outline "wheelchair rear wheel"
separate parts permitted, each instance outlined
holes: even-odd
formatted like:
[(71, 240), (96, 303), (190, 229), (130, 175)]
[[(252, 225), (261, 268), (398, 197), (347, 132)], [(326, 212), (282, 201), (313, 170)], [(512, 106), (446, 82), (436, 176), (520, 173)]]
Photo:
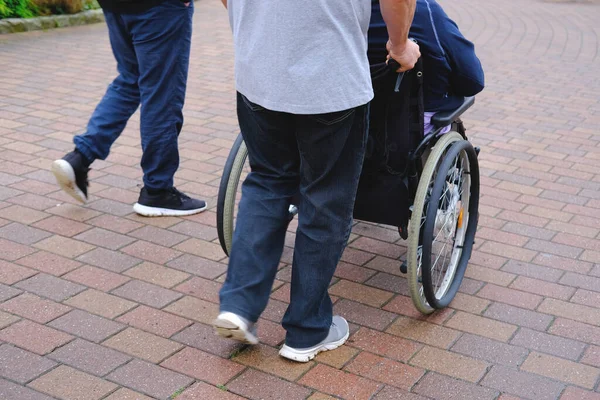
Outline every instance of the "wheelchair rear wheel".
[(477, 225), (479, 190), (479, 171), (476, 153), (471, 144), (456, 132), (449, 132), (438, 141), (431, 151), (420, 179), (414, 203), (410, 224), (407, 262), (410, 293), (415, 306), (420, 312), (427, 314), (449, 305), (461, 284), (471, 253)]
[(244, 180), (243, 176), (249, 172), (249, 167), (247, 163), (247, 158), (248, 152), (242, 136), (240, 133), (231, 149), (223, 170), (217, 200), (217, 228), (219, 241), (224, 252), (229, 256), (232, 240), (237, 206), (237, 201), (239, 197), (239, 182)]

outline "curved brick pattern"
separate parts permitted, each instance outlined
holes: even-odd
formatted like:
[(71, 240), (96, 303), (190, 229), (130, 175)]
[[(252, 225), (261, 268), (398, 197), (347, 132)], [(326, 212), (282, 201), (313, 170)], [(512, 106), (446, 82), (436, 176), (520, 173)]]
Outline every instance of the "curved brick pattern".
[(185, 124), (180, 137), (181, 161), (175, 184), (182, 189), (209, 199), (209, 211), (185, 218), (143, 218), (131, 213), (141, 182), (139, 131), (139, 114), (135, 114), (107, 159), (93, 163), (89, 205), (83, 207), (59, 190), (47, 166), (72, 148), (72, 134), (80, 133), (116, 70), (104, 24), (3, 36), (0, 42), (0, 235), (0, 399), (98, 398), (112, 400), (177, 399), (409, 399), (579, 400), (598, 399), (600, 390), (600, 101), (599, 1), (511, 0), (439, 0), (475, 45), (486, 70), (486, 89), (464, 118), (471, 141), (481, 148), (481, 208), (475, 250), (458, 295), (448, 309), (422, 317), (411, 303), (406, 278), (398, 269), (407, 247), (393, 228), (357, 222), (331, 288), (336, 310), (352, 323), (349, 342), (337, 351), (324, 353), (308, 364), (295, 364), (279, 358), (277, 350), (286, 335), (280, 323), (289, 301), (292, 250), (297, 219), (292, 221), (274, 291), (258, 328), (262, 344), (251, 349), (216, 336), (209, 325), (218, 311), (218, 295), (228, 263), (217, 242), (215, 200), (223, 164), (238, 131), (234, 95), (231, 33), (225, 11), (217, 1), (197, 2)]

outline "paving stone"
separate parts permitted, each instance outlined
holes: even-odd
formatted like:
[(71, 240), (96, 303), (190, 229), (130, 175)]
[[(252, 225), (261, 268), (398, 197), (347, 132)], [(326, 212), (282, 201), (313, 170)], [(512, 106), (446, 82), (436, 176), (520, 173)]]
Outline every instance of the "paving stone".
[(144, 262), (126, 271), (125, 275), (160, 286), (171, 288), (187, 279), (190, 275), (186, 273), (159, 265), (147, 262)]
[(418, 351), (424, 346), (421, 344), (392, 335), (363, 327), (351, 336), (347, 344), (356, 348), (374, 353), (385, 357), (404, 362), (406, 362)]
[(335, 313), (344, 316), (348, 321), (379, 330), (383, 330), (391, 324), (395, 319), (397, 315), (395, 314), (349, 300), (342, 299), (334, 305)]
[(599, 326), (600, 324), (600, 309), (577, 304), (570, 303), (559, 300), (547, 298), (543, 302), (538, 308), (538, 311), (557, 316), (568, 318), (589, 324)]
[(37, 377), (57, 365), (55, 362), (39, 355), (5, 344), (0, 347), (0, 376), (4, 377), (13, 381), (23, 384)]
[(64, 275), (66, 273), (73, 270), (81, 265), (79, 262), (51, 253), (44, 251), (39, 251), (37, 252), (22, 258), (17, 261), (17, 263), (51, 275), (58, 276)]
[(162, 366), (195, 378), (200, 379), (215, 385), (222, 385), (226, 383), (243, 371), (244, 367), (238, 364), (187, 346), (186, 348), (161, 363)]
[(151, 400), (151, 398), (129, 389), (121, 388), (106, 398), (106, 400)]
[[(165, 337), (169, 337), (182, 330), (186, 327), (192, 324), (192, 321), (176, 316), (172, 314), (149, 307), (141, 305), (124, 315), (118, 318), (118, 321), (154, 334)], [(215, 333), (211, 329), (211, 334)]]
[(215, 261), (219, 261), (225, 258), (225, 255), (220, 245), (210, 242), (194, 238), (191, 238), (175, 246), (175, 250), (176, 249), (184, 253), (188, 253)]
[(114, 231), (119, 233), (124, 234), (128, 233), (143, 226), (144, 225), (127, 219), (107, 214), (99, 215), (99, 216), (89, 220), (88, 223), (101, 228)]
[(90, 229), (89, 225), (69, 219), (58, 216), (52, 216), (34, 224), (35, 227), (43, 230), (48, 231), (61, 236), (72, 237)]
[(158, 264), (165, 264), (181, 255), (182, 253), (176, 250), (139, 240), (138, 241), (126, 247), (121, 249), (121, 251), (131, 256), (135, 257)]
[(493, 303), (484, 313), (485, 316), (491, 318), (502, 321), (527, 327), (538, 330), (544, 331), (552, 321), (552, 316), (550, 315), (527, 310), (499, 303)]
[(424, 375), (425, 370), (387, 359), (365, 352), (361, 352), (345, 369), (351, 373), (401, 388), (408, 390)]
[(213, 279), (225, 273), (228, 265), (217, 262), (192, 255), (188, 254), (185, 254), (180, 257), (166, 264), (167, 266), (198, 276), (209, 279)]
[(341, 280), (332, 286), (329, 290), (330, 293), (334, 295), (352, 300), (369, 305), (373, 307), (380, 307), (394, 296), (392, 293), (369, 287), (353, 282), (345, 280)]
[(442, 400), (461, 399), (487, 399), (491, 400), (496, 399), (498, 392), (493, 390), (435, 373), (429, 373), (414, 387), (414, 392), (428, 397)]
[(208, 302), (188, 296), (186, 296), (168, 306), (164, 310), (180, 316), (189, 319), (206, 324), (211, 324), (214, 319), (218, 315), (219, 307), (217, 304)]
[(153, 307), (157, 308), (161, 308), (183, 296), (182, 294), (145, 282), (137, 280), (132, 280), (112, 291), (112, 293), (121, 297)]
[(96, 246), (104, 247), (113, 250), (117, 250), (135, 241), (133, 238), (113, 232), (99, 228), (93, 228), (74, 237), (74, 239), (86, 242)]
[(154, 363), (158, 363), (182, 348), (183, 346), (173, 341), (133, 328), (127, 328), (127, 329), (104, 341), (103, 345), (131, 355)]
[(19, 290), (12, 287), (1, 284), (0, 285), (0, 302), (3, 302), (20, 294), (23, 292)]
[(149, 396), (162, 399), (170, 396), (182, 388), (186, 387), (193, 382), (193, 379), (153, 364), (138, 360), (134, 360), (129, 363), (119, 368), (106, 377), (108, 379), (121, 385), (126, 386)]
[(600, 369), (580, 364), (553, 356), (532, 352), (521, 366), (521, 370), (530, 372), (557, 380), (589, 389), (593, 389), (596, 386), (597, 380), (600, 375)]
[(28, 246), (20, 244), (4, 239), (0, 239), (0, 259), (8, 261), (13, 261), (28, 255), (34, 252), (35, 250)]
[(0, 398), (5, 399), (33, 400), (52, 400), (53, 398), (41, 393), (1, 378), (0, 379)]
[(131, 235), (130, 236), (160, 245), (167, 247), (171, 247), (176, 245), (189, 238), (187, 236), (150, 226), (145, 226), (128, 234)]
[(78, 261), (96, 266), (111, 271), (120, 273), (140, 263), (141, 260), (128, 255), (105, 249), (97, 248), (77, 258)]
[(96, 314), (111, 319), (116, 317), (135, 307), (136, 303), (108, 294), (93, 289), (89, 289), (67, 300), (65, 303), (77, 308), (85, 310), (91, 313)]
[(240, 342), (230, 339), (221, 338), (215, 334), (212, 326), (196, 323), (172, 337), (172, 339), (189, 346), (211, 353), (224, 358), (229, 358), (234, 354), (238, 353), (243, 345)]
[(5, 284), (10, 285), (35, 275), (37, 271), (27, 268), (11, 263), (0, 260), (0, 282)]
[(455, 311), (450, 308), (445, 308), (429, 315), (424, 315), (415, 308), (411, 298), (406, 296), (399, 295), (395, 297), (383, 307), (384, 310), (416, 319), (440, 325), (444, 323)]
[(193, 237), (203, 240), (210, 241), (217, 239), (217, 235), (214, 228), (209, 226), (197, 223), (190, 221), (184, 221), (176, 225), (170, 227), (169, 230)]
[(2, 310), (24, 317), (39, 323), (44, 324), (70, 311), (71, 308), (61, 304), (50, 301), (28, 293), (24, 293), (5, 302), (0, 307)]
[(117, 388), (117, 385), (66, 366), (62, 365), (32, 382), (29, 386), (39, 391), (67, 400), (85, 399), (96, 400), (102, 398)]
[(475, 383), (479, 381), (487, 371), (489, 364), (485, 362), (461, 355), (449, 351), (426, 346), (409, 361), (412, 365), (461, 379), (467, 381)]
[(293, 399), (305, 399), (311, 392), (309, 389), (258, 371), (249, 370), (234, 380), (228, 385), (228, 389), (235, 393), (242, 395), (247, 398), (256, 400), (263, 399), (279, 399), (282, 393), (286, 393), (286, 398)]
[(600, 368), (600, 346), (589, 346), (585, 352), (584, 356), (581, 358), (580, 362), (584, 364), (589, 365)]
[(595, 393), (588, 391), (575, 387), (570, 386), (566, 388), (562, 395), (560, 399), (563, 400), (600, 400), (600, 393)]
[(584, 343), (579, 342), (544, 333), (531, 330), (522, 327), (511, 341), (512, 344), (549, 354), (575, 361), (579, 359), (586, 347)]
[[(222, 283), (197, 277), (193, 277), (180, 285), (179, 285), (174, 289), (180, 292), (214, 303), (219, 303), (219, 292), (222, 286)], [(289, 302), (289, 287), (282, 287), (276, 291), (288, 289), (288, 292), (285, 298), (281, 298), (278, 300)], [(276, 292), (273, 291), (272, 298), (276, 298)], [(282, 294), (280, 297), (284, 297)]]
[(65, 237), (55, 235), (34, 244), (34, 247), (63, 256), (70, 258), (73, 258), (92, 250), (95, 246), (80, 241)]
[(0, 311), (0, 329), (2, 329), (10, 325), (15, 322), (19, 321), (20, 319), (19, 317)]
[(69, 313), (49, 323), (49, 326), (97, 343), (116, 333), (125, 328), (125, 326), (116, 322), (79, 310), (74, 310)]
[(540, 304), (543, 299), (542, 297), (534, 294), (519, 291), (490, 284), (488, 284), (478, 292), (477, 296), (490, 300), (507, 304), (522, 308), (533, 310)]
[(197, 382), (184, 391), (181, 395), (177, 396), (181, 400), (202, 400), (206, 399), (221, 400), (242, 400), (243, 398), (232, 393), (227, 390), (220, 389), (214, 386), (212, 386), (203, 382)]
[(53, 235), (47, 232), (18, 223), (13, 223), (0, 227), (0, 237), (19, 243), (26, 245), (30, 245), (48, 237)]
[(129, 281), (129, 278), (100, 268), (85, 265), (63, 276), (65, 279), (102, 291), (109, 291)]
[(365, 399), (370, 399), (373, 394), (380, 388), (380, 384), (365, 378), (350, 373), (346, 373), (322, 364), (318, 364), (299, 380), (298, 383), (319, 390), (319, 391), (344, 398)]
[(564, 385), (543, 377), (526, 372), (523, 372), (499, 366), (493, 366), (489, 373), (485, 377), (482, 381), (481, 385), (521, 397), (532, 399), (556, 399), (563, 389)]
[(77, 294), (85, 290), (84, 286), (72, 283), (63, 279), (55, 277), (51, 275), (41, 273), (18, 283), (15, 286), (19, 288), (48, 298), (60, 302)]
[(423, 343), (444, 348), (449, 348), (456, 340), (460, 336), (460, 332), (423, 321), (418, 321), (407, 318), (399, 317), (385, 332)]
[(528, 355), (528, 351), (526, 347), (517, 347), (522, 342), (514, 340), (510, 342), (516, 346), (513, 346), (477, 335), (465, 334), (451, 347), (452, 351), (470, 356), (496, 364), (512, 367), (520, 365)]
[[(277, 349), (261, 344), (259, 345), (250, 347), (235, 353), (235, 356), (232, 356), (232, 360), (236, 362), (262, 371), (272, 375), (275, 375), (289, 381), (295, 381), (310, 369), (314, 364), (313, 362), (303, 363), (296, 363), (280, 357)], [(333, 352), (325, 352), (320, 354), (335, 353)]]
[(0, 217), (13, 221), (22, 223), (23, 224), (31, 224), (38, 221), (43, 219), (49, 216), (47, 213), (18, 205), (15, 205), (0, 209)]
[(58, 347), (63, 345), (74, 338), (69, 335), (43, 325), (28, 321), (23, 320), (15, 323), (0, 331), (0, 340), (11, 343), (26, 350), (42, 355), (46, 354)]
[(130, 360), (131, 358), (123, 354), (111, 349), (81, 339), (77, 339), (73, 341), (49, 354), (48, 357), (61, 363), (66, 364), (83, 371), (98, 376), (103, 376)]

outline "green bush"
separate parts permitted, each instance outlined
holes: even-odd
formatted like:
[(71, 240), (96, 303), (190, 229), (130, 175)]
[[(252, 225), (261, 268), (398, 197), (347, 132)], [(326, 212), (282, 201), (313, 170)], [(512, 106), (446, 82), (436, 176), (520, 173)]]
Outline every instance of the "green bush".
[(0, 19), (5, 18), (29, 18), (41, 15), (71, 14), (79, 12), (83, 10), (98, 9), (99, 7), (97, 0), (0, 0)]
[(29, 18), (33, 17), (37, 15), (37, 10), (34, 4), (31, 0), (0, 0), (0, 19), (5, 18)]

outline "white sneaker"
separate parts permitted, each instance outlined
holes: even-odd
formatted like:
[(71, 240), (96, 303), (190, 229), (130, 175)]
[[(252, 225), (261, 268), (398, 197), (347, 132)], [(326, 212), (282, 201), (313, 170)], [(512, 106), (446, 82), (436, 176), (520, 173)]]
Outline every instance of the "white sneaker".
[(260, 343), (256, 335), (256, 329), (255, 324), (242, 317), (230, 312), (221, 312), (217, 318), (213, 321), (213, 325), (218, 335), (225, 338), (229, 338), (248, 344), (254, 345)]
[(307, 362), (313, 359), (319, 353), (324, 351), (333, 350), (339, 347), (345, 343), (349, 336), (349, 326), (346, 320), (340, 316), (333, 316), (332, 323), (328, 336), (323, 341), (312, 347), (306, 348), (293, 348), (284, 344), (279, 352), (280, 356), (298, 362)]

